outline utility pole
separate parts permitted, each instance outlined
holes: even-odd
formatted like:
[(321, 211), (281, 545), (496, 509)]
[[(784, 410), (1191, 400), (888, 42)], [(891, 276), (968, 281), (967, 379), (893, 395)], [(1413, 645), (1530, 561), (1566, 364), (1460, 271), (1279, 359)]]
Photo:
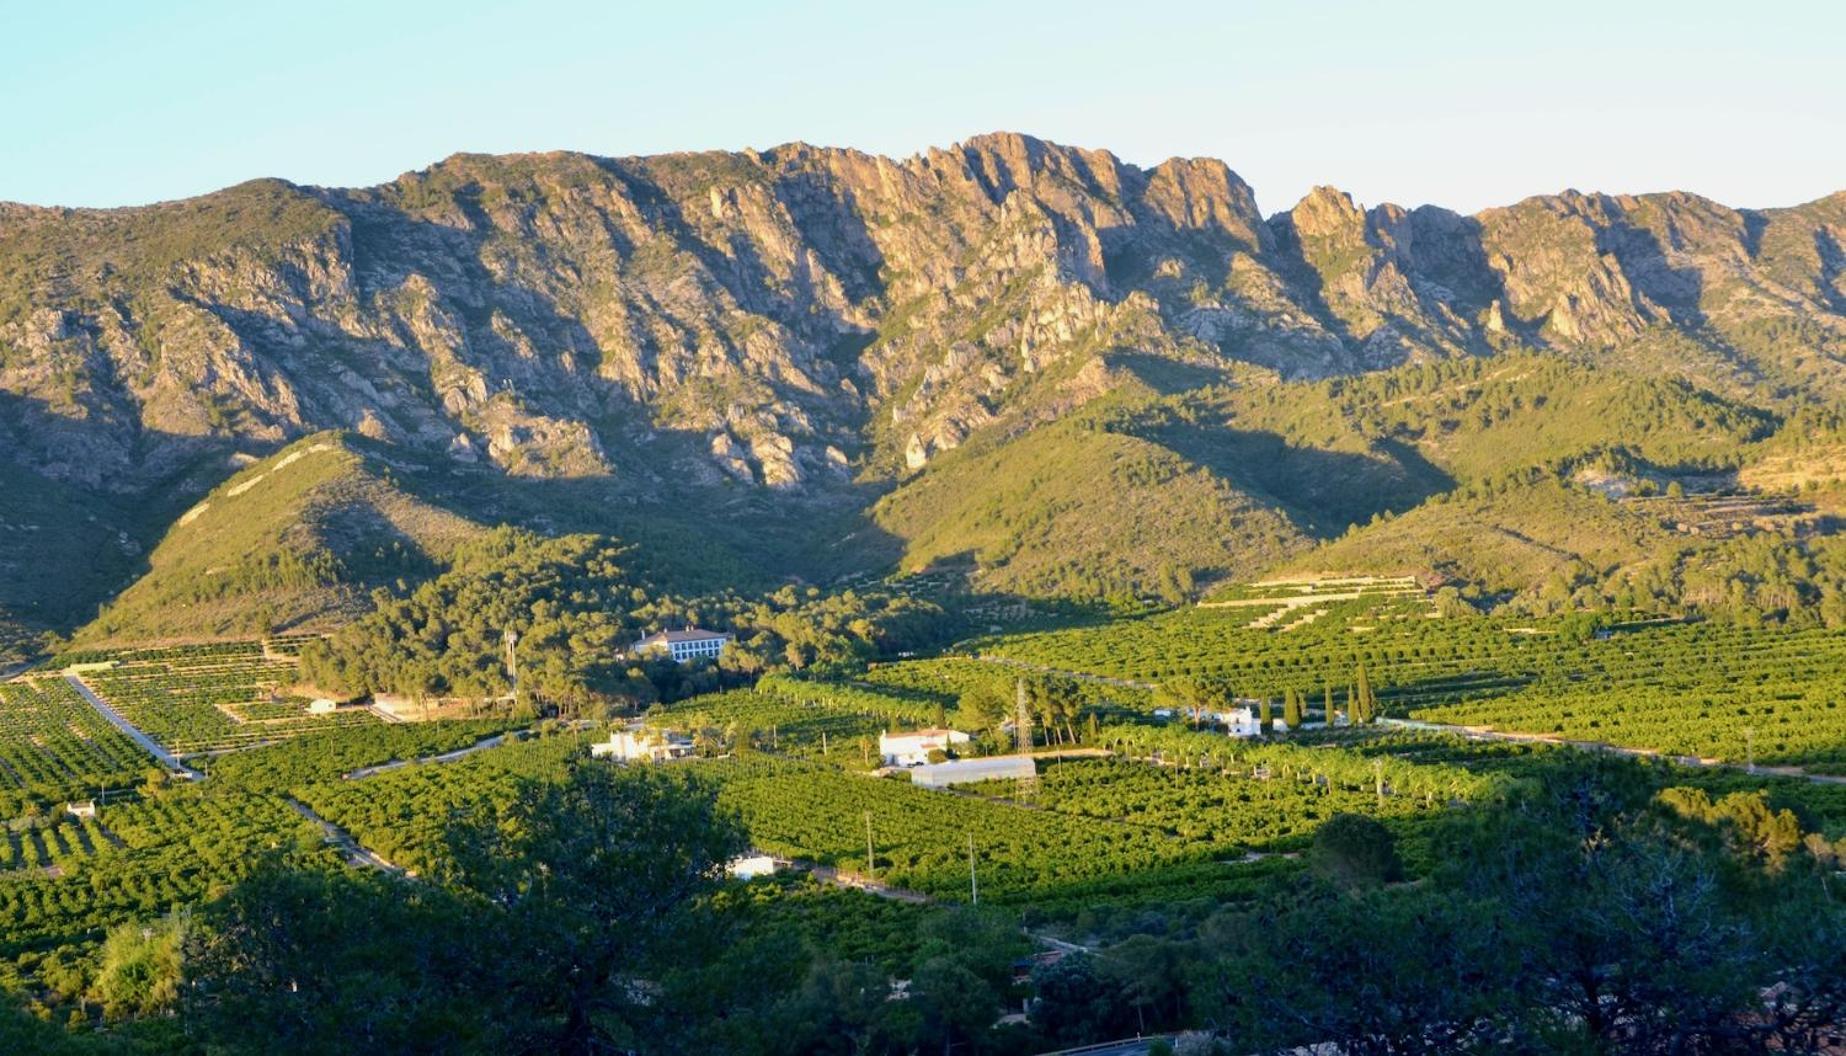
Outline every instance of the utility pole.
[(518, 701), (518, 673), (516, 655), (516, 647), (519, 637), (517, 631), (509, 625), (503, 633), (505, 671), (509, 680), (510, 694), (516, 705)]
[(867, 880), (873, 878), (875, 871), (875, 866), (872, 821), (872, 815), (870, 810), (865, 810), (864, 817), (866, 828), (867, 850)]
[(1747, 726), (1744, 731), (1746, 737), (1747, 755), (1747, 773), (1756, 774), (1754, 759), (1754, 729)]
[(822, 750), (822, 756), (825, 757), (828, 751), (827, 733), (823, 729), (822, 734), (823, 745)]
[(971, 905), (978, 905), (978, 884), (976, 876), (976, 865), (973, 834), (971, 830), (968, 835), (968, 843), (970, 874), (971, 896)]
[(1017, 751), (1022, 754), (1029, 754), (1033, 747), (1029, 706), (1025, 681), (1023, 677), (1016, 680), (1015, 722), (1016, 744)]
[(1383, 760), (1379, 758), (1374, 758), (1373, 763), (1375, 778), (1376, 793), (1380, 806), (1384, 803), (1384, 783), (1382, 774), (1383, 766)]

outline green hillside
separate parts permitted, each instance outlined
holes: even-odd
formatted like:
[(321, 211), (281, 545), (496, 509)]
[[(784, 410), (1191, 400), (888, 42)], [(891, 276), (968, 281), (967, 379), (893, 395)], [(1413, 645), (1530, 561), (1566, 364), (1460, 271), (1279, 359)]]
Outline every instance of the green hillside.
[(882, 500), (872, 511), (874, 523), (903, 543), (903, 567), (918, 568), (941, 562), (973, 562), (981, 586), (1031, 595), (1069, 594), (1094, 597), (1115, 593), (1158, 593), (1181, 598), (1198, 582), (1250, 574), (1308, 546), (1308, 536), (1275, 504), (1241, 488), (1211, 468), (1152, 441), (1111, 430), (1094, 417), (1085, 417), (1044, 427), (986, 451), (956, 452)]
[(231, 635), (318, 626), (365, 611), (372, 587), (427, 576), (454, 545), (480, 531), (473, 522), (418, 499), (398, 485), (391, 467), (340, 433), (309, 436), (239, 471), (181, 516), (148, 557), (148, 570), (75, 637), (81, 643)]
[(1672, 536), (1655, 517), (1624, 506), (1596, 492), (1547, 479), (1470, 487), (1431, 501), (1401, 516), (1379, 518), (1284, 564), (1283, 570), (1296, 573), (1417, 574), (1465, 583), (1488, 595), (1508, 595), (1530, 590), (1556, 590), (1555, 579), (1572, 586), (1609, 573), (1671, 542)]

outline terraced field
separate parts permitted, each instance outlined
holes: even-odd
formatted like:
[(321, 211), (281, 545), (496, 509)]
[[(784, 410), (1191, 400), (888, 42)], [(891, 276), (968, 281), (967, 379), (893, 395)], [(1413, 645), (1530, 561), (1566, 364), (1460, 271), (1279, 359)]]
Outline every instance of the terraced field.
[(372, 723), (378, 719), (363, 710), (345, 710), (323, 715), (309, 715), (305, 698), (285, 696), (278, 691), (298, 678), (298, 663), (287, 648), (266, 650), (262, 642), (251, 641), (137, 650), (83, 657), (88, 663), (112, 665), (82, 671), (82, 680), (125, 719), (180, 756), (240, 748), (340, 726)]

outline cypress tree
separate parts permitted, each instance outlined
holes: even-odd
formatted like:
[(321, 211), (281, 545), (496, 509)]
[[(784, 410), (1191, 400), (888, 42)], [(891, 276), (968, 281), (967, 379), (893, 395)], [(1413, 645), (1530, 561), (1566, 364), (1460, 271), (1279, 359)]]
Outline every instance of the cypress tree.
[(1361, 723), (1370, 723), (1376, 718), (1376, 698), (1365, 668), (1362, 663), (1357, 669), (1355, 677), (1358, 697), (1355, 708), (1354, 721)]
[(1283, 718), (1289, 730), (1294, 731), (1298, 730), (1302, 724), (1302, 715), (1303, 707), (1300, 693), (1293, 687), (1288, 687), (1285, 692)]

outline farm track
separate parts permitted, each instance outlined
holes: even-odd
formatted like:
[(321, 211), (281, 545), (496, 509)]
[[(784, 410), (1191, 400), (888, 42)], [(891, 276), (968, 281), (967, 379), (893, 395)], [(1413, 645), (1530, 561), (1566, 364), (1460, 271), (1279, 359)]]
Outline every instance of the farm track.
[(203, 780), (204, 774), (187, 766), (180, 758), (121, 716), (75, 674), (66, 674), (66, 680), (100, 715), (170, 769), (183, 775), (192, 780)]
[(477, 752), (493, 748), (505, 743), (512, 737), (513, 733), (503, 733), (488, 737), (472, 745), (433, 755), (404, 760), (395, 760), (358, 769), (341, 775), (343, 780), (359, 780), (406, 767), (454, 762)]
[(348, 864), (356, 868), (368, 868), (399, 875), (405, 875), (405, 870), (365, 847), (354, 837), (341, 827), (318, 814), (306, 804), (292, 797), (285, 800), (293, 810), (305, 819), (319, 826), (325, 834), (327, 843), (337, 849)]
[(928, 905), (936, 902), (933, 897), (923, 892), (891, 885), (850, 872), (844, 872), (836, 868), (801, 859), (790, 860), (790, 867), (808, 874), (824, 883), (843, 888), (863, 891), (882, 898), (914, 905)]
[(1074, 679), (1124, 688), (1146, 689), (1150, 690), (1156, 688), (1156, 683), (1139, 681), (1066, 669), (988, 654), (978, 654), (973, 658), (980, 662), (1011, 667), (1032, 672), (1058, 675)]
[(1685, 767), (1732, 770), (1757, 775), (1802, 780), (1818, 784), (1846, 785), (1846, 776), (1810, 773), (1798, 767), (1766, 765), (1752, 766), (1713, 758), (1667, 754), (1654, 749), (1619, 746), (1608, 743), (1568, 738), (1561, 735), (1499, 730), (1491, 727), (1456, 725), (1408, 719), (1380, 718), (1379, 724), (1390, 728), (1451, 734), (1469, 739), (1555, 746), (1588, 752), (1608, 753), (1633, 758), (1662, 759)]

